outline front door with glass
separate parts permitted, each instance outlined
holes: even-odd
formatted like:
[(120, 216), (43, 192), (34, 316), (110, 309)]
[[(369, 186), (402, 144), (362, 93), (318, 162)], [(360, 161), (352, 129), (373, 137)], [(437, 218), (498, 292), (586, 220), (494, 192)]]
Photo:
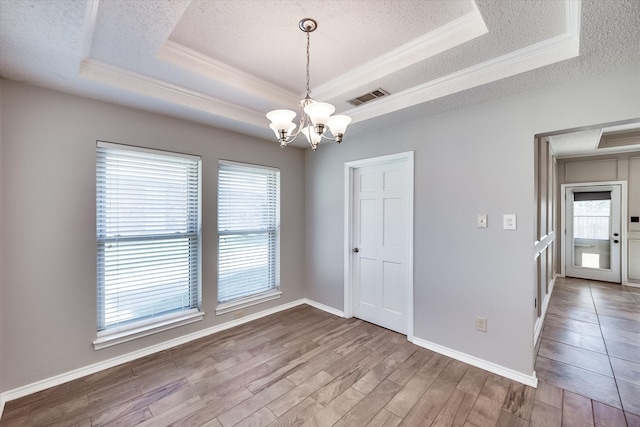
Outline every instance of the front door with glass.
[(621, 277), (621, 250), (620, 185), (608, 185), (604, 186), (576, 187), (566, 187), (566, 215), (565, 276), (573, 277), (620, 283)]

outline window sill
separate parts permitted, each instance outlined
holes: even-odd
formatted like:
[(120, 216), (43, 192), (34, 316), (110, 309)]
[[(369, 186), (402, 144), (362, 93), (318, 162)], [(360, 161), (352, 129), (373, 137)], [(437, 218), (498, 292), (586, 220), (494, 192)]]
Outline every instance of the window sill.
[(256, 305), (268, 301), (276, 299), (281, 297), (282, 292), (278, 290), (269, 291), (249, 297), (230, 302), (219, 304), (216, 309), (216, 315), (220, 315), (245, 308), (251, 306)]
[(93, 341), (94, 350), (98, 350), (146, 336), (191, 323), (202, 320), (205, 313), (197, 309), (192, 310), (176, 315), (170, 315), (154, 319), (152, 323), (133, 325), (127, 328), (116, 328), (110, 330), (99, 332), (95, 341)]

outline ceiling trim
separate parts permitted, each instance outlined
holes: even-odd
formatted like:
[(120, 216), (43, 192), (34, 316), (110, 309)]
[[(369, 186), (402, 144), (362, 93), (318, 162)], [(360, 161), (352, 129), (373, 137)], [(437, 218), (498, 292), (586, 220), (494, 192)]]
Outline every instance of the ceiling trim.
[[(439, 78), (344, 112), (352, 117), (354, 123), (373, 118), (498, 80), (578, 56), (579, 52), (581, 0), (565, 0), (566, 20), (566, 30), (563, 34)], [(90, 53), (99, 0), (88, 0), (82, 49), (83, 54), (88, 53), (80, 63), (80, 75), (89, 79), (251, 125), (264, 127), (267, 122), (263, 113), (192, 90), (114, 66), (91, 58)], [(367, 70), (365, 81), (370, 81), (372, 73), (387, 75), (398, 64), (392, 64), (390, 57), (395, 61), (415, 61), (420, 55), (419, 48), (432, 51), (429, 55), (434, 55), (440, 43), (453, 43), (487, 29), (474, 1), (474, 10), (414, 42), (409, 43), (330, 82), (315, 89), (314, 94), (342, 93), (348, 84), (359, 75), (357, 82), (360, 87), (363, 81), (362, 72)], [(211, 77), (267, 98), (284, 97), (277, 104), (289, 105), (298, 103), (299, 96), (267, 82), (173, 42), (168, 41), (158, 54), (182, 60), (203, 72), (226, 78)]]
[(314, 97), (324, 99), (332, 99), (356, 88), (367, 84), (450, 49), (487, 33), (488, 29), (474, 1), (473, 2), (474, 10), (434, 30), (375, 59), (363, 64), (340, 76), (313, 89)]
[(212, 79), (246, 91), (277, 104), (288, 105), (297, 105), (301, 98), (301, 95), (294, 93), (274, 84), (258, 78), (248, 73), (171, 40), (167, 40), (158, 53), (158, 58), (165, 61)]
[(87, 0), (87, 3), (85, 15), (84, 29), (83, 34), (81, 51), (82, 59), (85, 59), (90, 57), (93, 38), (97, 17), (98, 12), (99, 0)]
[(579, 40), (580, 36), (581, 22), (581, 6), (582, 0), (565, 0), (566, 34), (574, 37)]
[(149, 96), (230, 119), (258, 126), (265, 126), (266, 120), (264, 114), (235, 104), (153, 78), (127, 70), (93, 59), (86, 59), (80, 63), (80, 75), (85, 78), (137, 93)]
[[(567, 31), (566, 33), (453, 73), (406, 90), (380, 99), (375, 102), (359, 106), (343, 113), (351, 116), (354, 123), (373, 118), (422, 103), (495, 81), (578, 56), (579, 52), (579, 37)], [(572, 30), (579, 28), (580, 16), (580, 7), (567, 5), (567, 23), (572, 22)], [(567, 4), (572, 3), (580, 3), (567, 0)]]

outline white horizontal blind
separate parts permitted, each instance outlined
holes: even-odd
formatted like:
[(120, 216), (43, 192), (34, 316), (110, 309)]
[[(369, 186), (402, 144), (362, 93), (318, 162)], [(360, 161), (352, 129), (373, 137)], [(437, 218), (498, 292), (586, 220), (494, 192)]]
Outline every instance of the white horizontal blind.
[(228, 162), (220, 162), (218, 181), (218, 235), (219, 239), (218, 260), (218, 302), (222, 303), (236, 300), (279, 288), (279, 228), (280, 224), (279, 211), (279, 170)]
[(200, 157), (137, 148), (108, 143), (98, 142), (96, 169), (97, 279), (97, 322), (99, 331), (118, 327), (140, 321), (153, 322), (153, 318), (173, 313), (179, 314), (199, 306), (200, 282)]

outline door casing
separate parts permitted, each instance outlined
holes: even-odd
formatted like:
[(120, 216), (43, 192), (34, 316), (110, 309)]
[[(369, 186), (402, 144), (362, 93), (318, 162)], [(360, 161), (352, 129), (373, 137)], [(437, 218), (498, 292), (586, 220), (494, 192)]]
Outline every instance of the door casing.
[(353, 288), (353, 267), (352, 263), (353, 227), (353, 208), (352, 204), (353, 192), (354, 170), (361, 167), (377, 165), (394, 162), (406, 162), (408, 173), (408, 195), (409, 199), (408, 226), (410, 231), (407, 237), (408, 252), (407, 279), (410, 288), (407, 292), (407, 305), (406, 309), (408, 321), (407, 330), (407, 339), (412, 342), (414, 333), (413, 311), (413, 295), (414, 291), (413, 268), (413, 258), (414, 202), (414, 151), (395, 154), (347, 162), (345, 164), (345, 196), (344, 205), (345, 209), (344, 222), (344, 234), (345, 238), (344, 247), (344, 317), (349, 318), (353, 317), (353, 300), (352, 296)]
[(627, 265), (627, 246), (628, 210), (627, 206), (628, 202), (627, 181), (606, 181), (602, 182), (575, 183), (567, 184), (562, 184), (560, 193), (561, 203), (561, 213), (560, 217), (561, 225), (561, 276), (566, 277), (566, 248), (567, 238), (566, 231), (567, 227), (566, 220), (566, 188), (590, 187), (620, 185), (621, 192), (620, 196), (621, 200), (620, 213), (621, 211), (621, 228), (620, 232), (621, 256), (620, 264), (621, 274), (621, 285), (627, 285), (628, 274)]

